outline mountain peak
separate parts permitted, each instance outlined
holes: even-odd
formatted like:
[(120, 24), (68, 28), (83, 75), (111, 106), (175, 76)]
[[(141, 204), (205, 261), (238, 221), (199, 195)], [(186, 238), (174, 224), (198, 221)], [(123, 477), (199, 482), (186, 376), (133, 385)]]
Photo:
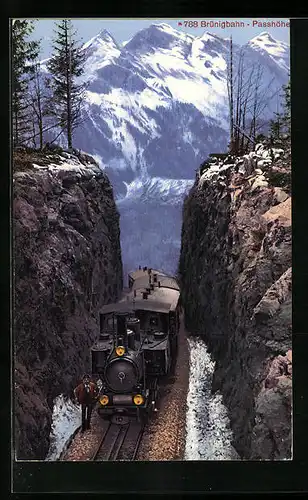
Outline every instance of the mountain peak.
[(186, 42), (195, 38), (195, 37), (187, 33), (178, 30), (165, 23), (154, 23), (149, 26), (137, 32), (125, 46), (128, 51), (147, 52), (149, 53), (158, 49), (169, 49), (179, 43), (181, 44)]
[(115, 42), (114, 38), (113, 37), (109, 32), (108, 30), (104, 29), (102, 29), (95, 38), (105, 41), (111, 42)]
[(279, 43), (279, 42), (271, 36), (268, 32), (264, 31), (265, 32), (261, 32), (261, 33), (250, 40), (249, 43), (272, 43), (276, 44)]
[(268, 32), (261, 32), (259, 35), (253, 38), (248, 42), (247, 46), (251, 49), (269, 57), (275, 60), (276, 64), (277, 64), (282, 68), (288, 71), (290, 66), (289, 53), (289, 44), (285, 42), (274, 39)]
[(102, 29), (99, 33), (83, 45), (83, 49), (86, 49), (93, 46), (102, 44), (107, 44), (114, 47), (118, 48), (118, 45), (116, 41), (113, 37), (106, 29)]

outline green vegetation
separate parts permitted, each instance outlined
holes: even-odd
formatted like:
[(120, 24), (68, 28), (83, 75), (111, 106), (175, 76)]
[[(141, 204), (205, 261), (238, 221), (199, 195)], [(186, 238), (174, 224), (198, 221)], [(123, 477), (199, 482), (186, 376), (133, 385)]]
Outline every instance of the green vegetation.
[(288, 84), (283, 87), (283, 96), (284, 100), (282, 113), (275, 113), (275, 119), (271, 120), (270, 125), (270, 140), (272, 145), (277, 145), (286, 146), (290, 145), (291, 131), (291, 94), (290, 79)]
[(65, 134), (68, 148), (72, 150), (74, 129), (78, 126), (81, 120), (81, 103), (84, 96), (85, 84), (76, 81), (84, 72), (85, 57), (76, 39), (76, 34), (70, 20), (62, 20), (55, 23), (56, 27), (53, 49), (53, 53), (47, 65), (49, 76), (45, 74), (39, 61), (40, 47), (40, 41), (28, 40), (34, 29), (34, 21), (24, 20), (13, 20), (11, 25), (12, 43), (12, 71), (11, 75), (12, 95), (12, 122), (13, 148), (24, 146), (36, 149), (43, 150), (48, 133), (55, 131), (56, 137), (50, 142), (55, 142), (61, 134)]
[(12, 124), (13, 142), (14, 146), (18, 145), (31, 131), (29, 122), (30, 110), (27, 98), (30, 83), (34, 76), (35, 61), (38, 56), (40, 48), (40, 41), (29, 41), (28, 38), (34, 28), (33, 21), (23, 20), (16, 20), (12, 22), (11, 39), (12, 61), (11, 79), (12, 91)]
[(81, 114), (81, 103), (84, 95), (85, 85), (76, 83), (76, 79), (82, 75), (84, 71), (84, 67), (85, 57), (78, 46), (75, 37), (77, 33), (73, 29), (71, 20), (63, 20), (56, 24), (57, 29), (53, 47), (55, 52), (46, 66), (51, 74), (50, 87), (52, 91), (53, 99), (53, 114), (60, 122), (61, 127), (66, 132), (68, 148), (72, 148), (73, 129), (77, 127), (80, 122)]

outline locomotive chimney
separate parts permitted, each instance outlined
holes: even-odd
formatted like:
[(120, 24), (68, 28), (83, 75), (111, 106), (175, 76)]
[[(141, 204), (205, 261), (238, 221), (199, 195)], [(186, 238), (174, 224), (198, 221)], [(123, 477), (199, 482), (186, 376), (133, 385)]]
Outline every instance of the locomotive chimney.
[(135, 332), (133, 330), (129, 329), (127, 329), (127, 345), (129, 349), (135, 349)]
[(136, 317), (129, 317), (127, 321), (127, 328), (133, 331), (135, 335), (135, 339), (139, 341), (140, 339), (140, 320)]
[(156, 272), (153, 276), (153, 279), (154, 283), (157, 283), (157, 274)]

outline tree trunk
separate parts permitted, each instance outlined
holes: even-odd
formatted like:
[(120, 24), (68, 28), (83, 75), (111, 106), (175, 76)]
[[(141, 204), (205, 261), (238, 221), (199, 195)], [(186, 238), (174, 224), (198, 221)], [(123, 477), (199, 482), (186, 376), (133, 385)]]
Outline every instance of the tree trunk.
[(231, 153), (233, 153), (234, 143), (234, 130), (233, 109), (233, 54), (232, 35), (230, 38), (230, 126), (231, 130), (230, 131)]
[(71, 110), (71, 50), (70, 37), (69, 28), (68, 25), (65, 34), (66, 48), (67, 80), (67, 135), (68, 149), (72, 149), (72, 133)]

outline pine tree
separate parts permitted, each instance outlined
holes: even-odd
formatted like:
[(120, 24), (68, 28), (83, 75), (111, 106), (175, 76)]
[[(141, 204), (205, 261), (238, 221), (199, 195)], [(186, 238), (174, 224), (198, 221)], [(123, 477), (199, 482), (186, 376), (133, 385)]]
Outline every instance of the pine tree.
[(272, 144), (280, 143), (285, 141), (289, 141), (290, 137), (291, 117), (291, 103), (290, 84), (290, 80), (287, 85), (282, 86), (283, 92), (282, 96), (284, 100), (283, 107), (283, 112), (278, 112), (274, 113), (276, 118), (270, 121), (270, 137)]
[(53, 108), (52, 113), (60, 123), (61, 130), (66, 131), (68, 149), (72, 149), (73, 130), (80, 124), (81, 118), (81, 103), (84, 95), (85, 83), (78, 84), (75, 80), (84, 73), (84, 68), (85, 56), (82, 52), (75, 39), (76, 33), (73, 29), (72, 21), (68, 20), (63, 20), (56, 24), (56, 36), (54, 40), (54, 53), (47, 65), (47, 67), (51, 75), (50, 87), (53, 94)]
[(33, 64), (39, 53), (40, 41), (28, 41), (27, 38), (33, 32), (34, 26), (33, 21), (23, 20), (13, 20), (11, 30), (11, 41), (12, 59), (11, 74), (12, 96), (13, 145), (16, 146), (22, 141), (29, 131), (29, 106), (27, 100), (27, 94), (30, 82), (33, 77), (34, 72), (34, 68)]
[(288, 84), (283, 86), (284, 98), (284, 108), (283, 121), (286, 137), (286, 139), (290, 139), (291, 129), (291, 90), (290, 79), (288, 83)]
[(276, 119), (272, 119), (270, 122), (270, 139), (272, 144), (275, 144), (281, 140), (281, 136), (283, 125), (283, 117), (281, 113), (274, 113)]

